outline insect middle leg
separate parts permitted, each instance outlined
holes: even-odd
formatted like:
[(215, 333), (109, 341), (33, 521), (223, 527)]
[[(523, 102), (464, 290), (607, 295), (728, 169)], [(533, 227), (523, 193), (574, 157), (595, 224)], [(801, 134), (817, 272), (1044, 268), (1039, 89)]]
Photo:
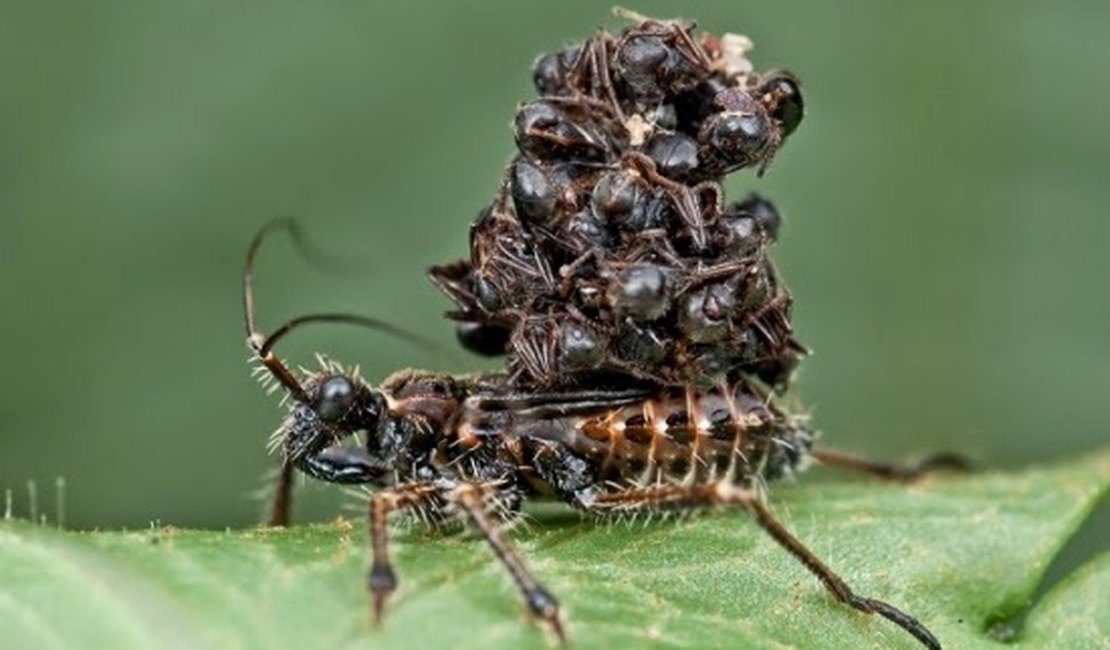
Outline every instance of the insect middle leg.
[(537, 581), (508, 542), (496, 518), (490, 515), (490, 507), (498, 497), (498, 487), (491, 483), (463, 483), (454, 488), (447, 497), (481, 534), (504, 567), (508, 570), (524, 599), (531, 614), (549, 626), (561, 642), (565, 642), (566, 636), (561, 622), (558, 601), (542, 584)]
[(559, 616), (558, 600), (540, 583), (535, 579), (506, 539), (497, 518), (490, 511), (505, 494), (495, 483), (463, 483), (454, 485), (428, 482), (417, 482), (376, 493), (371, 497), (369, 509), (370, 534), (372, 547), (372, 562), (368, 577), (368, 585), (372, 598), (372, 612), (375, 622), (380, 622), (387, 598), (396, 590), (398, 582), (389, 557), (387, 519), (394, 512), (432, 508), (440, 510), (446, 505), (454, 506), (467, 522), (477, 529), (509, 572), (525, 600), (531, 614), (550, 626), (560, 640), (565, 642), (565, 635)]
[(741, 505), (776, 542), (787, 550), (821, 581), (837, 600), (865, 613), (880, 615), (902, 628), (931, 650), (941, 650), (940, 643), (930, 631), (916, 619), (888, 603), (856, 594), (841, 577), (825, 564), (796, 537), (781, 524), (752, 491), (726, 481), (690, 486), (678, 485), (626, 490), (604, 493), (584, 499), (579, 503), (588, 511), (604, 514), (632, 513), (640, 511), (660, 511), (723, 505)]
[(917, 480), (936, 470), (948, 470), (965, 472), (973, 469), (970, 459), (956, 453), (946, 452), (931, 455), (912, 465), (903, 465), (867, 458), (828, 448), (812, 449), (812, 456), (821, 463), (830, 467), (869, 474), (878, 478), (891, 481), (910, 482)]

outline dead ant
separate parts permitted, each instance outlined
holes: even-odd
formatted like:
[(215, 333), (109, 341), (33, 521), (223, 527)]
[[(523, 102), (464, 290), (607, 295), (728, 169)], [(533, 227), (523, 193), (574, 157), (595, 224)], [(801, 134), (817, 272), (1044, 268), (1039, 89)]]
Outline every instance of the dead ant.
[[(373, 620), (381, 621), (386, 601), (398, 585), (389, 554), (387, 518), (399, 511), (436, 525), (458, 517), (478, 532), (511, 575), (530, 612), (564, 642), (567, 638), (557, 599), (532, 574), (504, 536), (502, 524), (518, 514), (525, 499), (553, 497), (598, 518), (737, 505), (820, 580), (836, 599), (861, 612), (884, 616), (933, 650), (942, 646), (921, 622), (887, 602), (859, 595), (776, 519), (765, 503), (768, 483), (803, 468), (809, 460), (889, 479), (909, 482), (938, 467), (963, 468), (963, 459), (940, 454), (908, 468), (813, 448), (814, 435), (804, 416), (784, 412), (762, 386), (742, 379), (707, 389), (645, 388), (584, 389), (550, 393), (519, 391), (499, 373), (457, 377), (439, 373), (401, 371), (374, 388), (356, 373), (332, 363), (298, 377), (274, 351), (275, 344), (291, 331), (312, 322), (344, 322), (409, 336), (402, 330), (375, 319), (346, 314), (311, 314), (292, 319), (267, 336), (257, 328), (252, 287), (254, 257), (267, 235), (281, 228), (300, 235), (294, 221), (283, 219), (266, 224), (249, 244), (243, 275), (243, 301), (248, 345), (263, 369), (289, 394), (289, 412), (275, 439), (283, 455), (271, 520), (276, 525), (288, 524), (290, 477), (294, 469), (326, 482), (369, 486), (368, 518), (372, 554), (368, 580)], [(365, 434), (364, 446), (347, 445), (359, 433)]]

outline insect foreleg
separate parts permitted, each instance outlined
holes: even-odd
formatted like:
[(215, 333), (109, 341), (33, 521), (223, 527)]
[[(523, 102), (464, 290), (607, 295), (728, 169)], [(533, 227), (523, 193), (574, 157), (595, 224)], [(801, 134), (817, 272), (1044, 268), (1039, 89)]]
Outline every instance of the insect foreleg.
[(763, 504), (754, 492), (725, 481), (715, 483), (689, 486), (666, 485), (653, 488), (624, 490), (599, 494), (584, 504), (587, 510), (604, 514), (632, 513), (641, 510), (659, 510), (730, 505), (741, 505), (772, 538), (793, 555), (813, 574), (820, 580), (836, 599), (862, 612), (879, 614), (911, 634), (930, 650), (941, 650), (940, 643), (926, 627), (913, 617), (885, 602), (857, 595), (844, 580), (825, 564), (797, 538), (784, 527)]
[(312, 477), (326, 482), (342, 484), (363, 484), (368, 483), (390, 471), (391, 467), (379, 460), (370, 457), (364, 449), (335, 445), (302, 455), (291, 461), (296, 468)]
[(392, 512), (410, 510), (429, 505), (439, 496), (439, 488), (428, 482), (419, 482), (400, 486), (376, 493), (371, 498), (369, 508), (369, 525), (372, 550), (372, 561), (367, 580), (372, 599), (372, 610), (373, 620), (377, 623), (381, 621), (386, 600), (396, 589), (398, 582), (389, 557), (387, 519)]
[(294, 458), (286, 457), (283, 461), (275, 479), (268, 525), (284, 527), (289, 525), (292, 495), (294, 469), (298, 469), (317, 479), (332, 483), (349, 484), (361, 484), (368, 483), (388, 469), (373, 459), (362, 449), (337, 445), (310, 452)]
[(949, 452), (933, 454), (914, 464), (902, 465), (866, 458), (827, 448), (812, 449), (812, 456), (821, 463), (830, 467), (869, 474), (884, 480), (907, 482), (915, 481), (936, 470), (968, 471), (972, 469), (972, 461), (961, 455)]
[(271, 500), (271, 505), (268, 525), (274, 527), (285, 527), (289, 525), (292, 499), (293, 465), (287, 461), (283, 461), (274, 480), (274, 485)]
[(497, 497), (497, 487), (489, 483), (463, 483), (452, 489), (447, 497), (482, 535), (502, 564), (509, 572), (525, 600), (531, 614), (549, 625), (561, 642), (566, 640), (559, 614), (559, 604), (556, 598), (541, 584), (535, 579), (508, 542), (497, 519), (490, 514), (490, 505)]

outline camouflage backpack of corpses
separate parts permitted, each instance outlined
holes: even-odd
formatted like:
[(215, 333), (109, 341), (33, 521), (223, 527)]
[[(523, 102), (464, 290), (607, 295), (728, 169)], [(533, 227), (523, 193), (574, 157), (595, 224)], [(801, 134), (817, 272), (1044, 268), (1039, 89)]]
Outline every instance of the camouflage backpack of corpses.
[(488, 355), (508, 354), (509, 379), (523, 388), (605, 387), (619, 381), (658, 385), (711, 385), (744, 377), (783, 389), (806, 349), (791, 335), (791, 299), (769, 255), (779, 231), (780, 216), (771, 203), (753, 193), (739, 202), (726, 202), (721, 184), (725, 174), (751, 166), (761, 175), (802, 118), (803, 106), (797, 79), (785, 72), (756, 73), (746, 57), (752, 42), (740, 35), (694, 34), (694, 23), (637, 18), (636, 24), (615, 36), (603, 31), (575, 47), (541, 56), (533, 66), (537, 97), (520, 105), (513, 124), (518, 153), (509, 165), (496, 196), (471, 226), (469, 259), (431, 269), (431, 278), (456, 304), (448, 316), (457, 322), (459, 338), (467, 348)]

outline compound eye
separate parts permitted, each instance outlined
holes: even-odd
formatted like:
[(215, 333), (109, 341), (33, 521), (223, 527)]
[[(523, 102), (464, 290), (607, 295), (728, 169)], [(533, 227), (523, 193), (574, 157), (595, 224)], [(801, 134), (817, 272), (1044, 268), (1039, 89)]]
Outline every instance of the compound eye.
[(784, 137), (794, 132), (801, 122), (804, 115), (804, 104), (799, 84), (791, 75), (781, 74), (768, 79), (763, 85), (761, 89), (765, 96), (770, 96), (770, 108), (771, 116), (781, 124), (782, 132)]
[(317, 413), (325, 422), (333, 422), (339, 420), (350, 410), (355, 400), (355, 390), (350, 380), (345, 376), (337, 375), (326, 380), (320, 387), (316, 408)]

